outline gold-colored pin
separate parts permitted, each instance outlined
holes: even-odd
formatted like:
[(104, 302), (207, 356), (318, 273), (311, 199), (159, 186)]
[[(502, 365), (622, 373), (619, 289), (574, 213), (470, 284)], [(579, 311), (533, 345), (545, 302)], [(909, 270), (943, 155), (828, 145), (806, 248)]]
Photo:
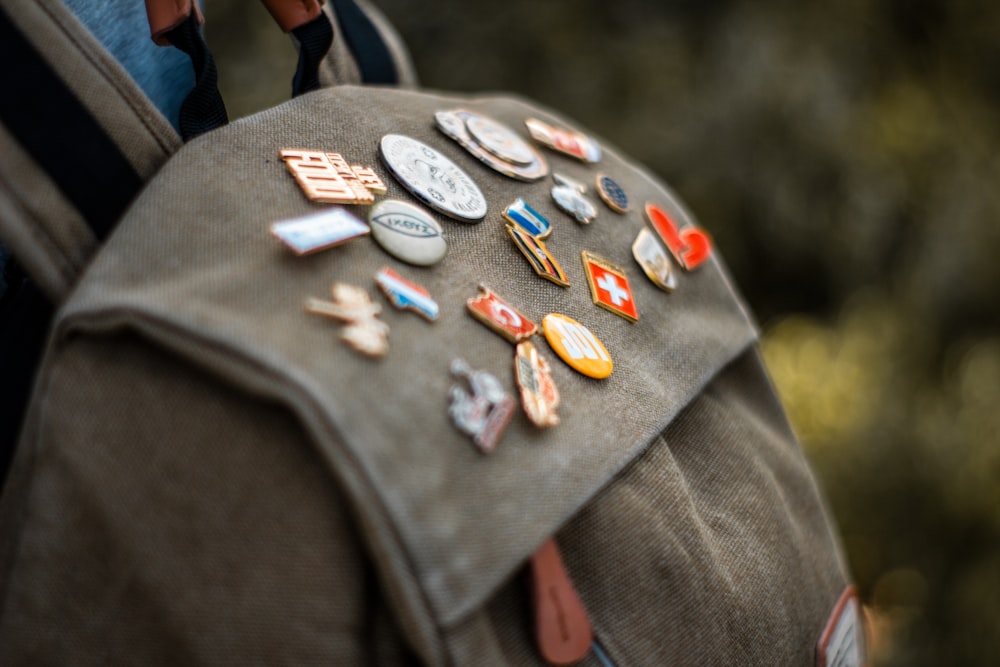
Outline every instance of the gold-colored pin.
[(356, 286), (338, 282), (333, 284), (331, 290), (333, 302), (310, 298), (306, 301), (306, 309), (311, 312), (327, 316), (346, 323), (340, 337), (358, 352), (371, 357), (383, 357), (388, 348), (389, 325), (376, 318), (382, 309), (380, 305), (372, 302), (364, 289)]
[(370, 167), (365, 167), (358, 165), (351, 165), (351, 169), (356, 178), (372, 193), (378, 195), (382, 195), (387, 193), (387, 186), (375, 171)]
[(542, 429), (560, 424), (560, 418), (556, 411), (560, 401), (560, 395), (552, 377), (550, 364), (531, 341), (523, 341), (517, 345), (514, 364), (517, 383), (519, 387), (524, 411), (532, 422)]
[(373, 204), (375, 194), (384, 194), (387, 190), (385, 183), (371, 167), (352, 166), (338, 153), (304, 149), (281, 149), (280, 156), (309, 200), (317, 202), (339, 204)]
[(467, 310), (472, 316), (490, 329), (510, 342), (515, 343), (529, 338), (537, 332), (537, 325), (531, 321), (487, 287), (481, 284), (479, 296), (466, 300)]
[(618, 315), (634, 323), (640, 318), (625, 270), (613, 263), (593, 253), (582, 251), (581, 255), (586, 275), (594, 304)]

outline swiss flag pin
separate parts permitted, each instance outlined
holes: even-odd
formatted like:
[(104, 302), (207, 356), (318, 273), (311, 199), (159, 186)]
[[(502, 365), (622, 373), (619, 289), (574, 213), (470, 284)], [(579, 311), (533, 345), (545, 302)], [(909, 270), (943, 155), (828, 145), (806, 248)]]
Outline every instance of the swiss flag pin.
[(593, 302), (600, 307), (610, 311), (632, 322), (638, 321), (639, 316), (632, 292), (624, 269), (588, 251), (582, 251), (581, 255)]

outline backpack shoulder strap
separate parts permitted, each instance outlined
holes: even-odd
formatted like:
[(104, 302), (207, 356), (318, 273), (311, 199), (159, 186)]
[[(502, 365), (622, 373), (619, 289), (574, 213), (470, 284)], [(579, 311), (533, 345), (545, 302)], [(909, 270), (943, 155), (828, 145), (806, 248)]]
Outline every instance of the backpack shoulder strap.
[(48, 298), (57, 304), (72, 287), (84, 266), (142, 185), (180, 145), (180, 137), (118, 64), (60, 0), (0, 1), (0, 61), (10, 64), (0, 75), (5, 93), (0, 100), (0, 241), (12, 252)]

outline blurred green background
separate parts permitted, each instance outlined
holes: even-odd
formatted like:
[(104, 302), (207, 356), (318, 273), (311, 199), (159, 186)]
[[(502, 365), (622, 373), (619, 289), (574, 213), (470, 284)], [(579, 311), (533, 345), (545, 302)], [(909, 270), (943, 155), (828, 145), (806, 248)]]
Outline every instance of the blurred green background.
[[(841, 2), (638, 0), (465, 1), (382, 0), (377, 4), (399, 29), (413, 54), (424, 87), (458, 91), (514, 91), (556, 108), (655, 171), (678, 192), (712, 235), (764, 328), (764, 352), (789, 416), (830, 500), (858, 586), (874, 617), (873, 665), (995, 665), (1000, 657), (1000, 187), (1000, 3), (977, 0), (845, 0)], [(295, 51), (257, 3), (209, 0), (207, 37), (219, 61), (222, 91), (233, 116), (245, 115), (287, 98)]]

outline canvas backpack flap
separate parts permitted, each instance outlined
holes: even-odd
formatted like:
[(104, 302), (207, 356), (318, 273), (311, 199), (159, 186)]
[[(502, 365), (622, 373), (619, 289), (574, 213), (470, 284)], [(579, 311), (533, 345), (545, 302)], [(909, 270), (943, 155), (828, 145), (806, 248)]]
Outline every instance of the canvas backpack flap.
[[(506, 97), (464, 99), (402, 91), (341, 87), (313, 93), (195, 140), (179, 151), (137, 200), (62, 312), (4, 507), (7, 630), (18, 600), (37, 595), (54, 564), (29, 557), (76, 530), (62, 521), (50, 534), (37, 519), (67, 504), (115, 508), (95, 554), (144, 544), (144, 571), (190, 570), (207, 551), (248, 581), (260, 567), (204, 538), (191, 540), (181, 516), (194, 527), (220, 507), (238, 507), (241, 494), (281, 466), (229, 466), (197, 454), (199, 445), (231, 456), (260, 449), (259, 432), (283, 431), (260, 421), (272, 418), (294, 434), (268, 455), (311, 461), (327, 477), (311, 474), (301, 487), (293, 474), (269, 480), (264, 501), (280, 508), (309, 507), (294, 523), (332, 559), (362, 559), (360, 551), (337, 554), (323, 513), (349, 510), (356, 531), (407, 645), (427, 664), (525, 664), (530, 649), (530, 625), (515, 575), (542, 541), (556, 533), (600, 636), (621, 664), (658, 664), (669, 657), (683, 664), (721, 664), (743, 656), (750, 665), (802, 659), (845, 582), (837, 547), (810, 474), (776, 405), (753, 349), (757, 334), (715, 255), (667, 294), (644, 281), (630, 258), (631, 243), (645, 224), (638, 206), (622, 217), (604, 211), (596, 222), (582, 227), (553, 207), (547, 181), (523, 184), (491, 172), (433, 128), (434, 111), (462, 106), (485, 113), (516, 129), (531, 115), (568, 127), (566, 119)], [(378, 164), (377, 142), (386, 133), (402, 133), (430, 144), (467, 170), (485, 193), (490, 214), (478, 225), (443, 220), (450, 254), (431, 269), (402, 266), (365, 238), (306, 258), (292, 256), (266, 231), (272, 222), (317, 210), (304, 198), (277, 155), (281, 148), (312, 147), (341, 152), (352, 164), (374, 165), (389, 184), (388, 198), (412, 199)], [(512, 389), (513, 347), (468, 316), (463, 304), (486, 284), (535, 320), (557, 311), (585, 323), (607, 345), (616, 367), (607, 380), (584, 379), (544, 349), (562, 395), (561, 426), (544, 432), (517, 416), (495, 452), (485, 457), (447, 420), (448, 368), (456, 356), (497, 375)], [(385, 264), (425, 286), (442, 307), (439, 322), (386, 308), (391, 350), (379, 362), (360, 356), (337, 341), (338, 326), (303, 310), (306, 297), (326, 297), (333, 281), (353, 283), (375, 294), (372, 277)], [(567, 289), (537, 278), (506, 236), (498, 213), (520, 195), (555, 222), (549, 245), (572, 283)], [(593, 306), (579, 259), (581, 250), (595, 252), (628, 269), (641, 317), (634, 324)], [(600, 169), (615, 176), (635, 202), (653, 201), (685, 215), (670, 191), (606, 146)], [(183, 395), (192, 381), (243, 399), (209, 414), (158, 397)], [(60, 553), (76, 562), (77, 585), (121, 583), (121, 575), (68, 548)], [(165, 516), (186, 549), (155, 549), (136, 527), (154, 525)], [(595, 168), (551, 155), (553, 170), (589, 183)], [(162, 449), (170, 464), (137, 472), (133, 467)], [(362, 575), (365, 566), (336, 564), (347, 581)], [(286, 605), (311, 599), (300, 581)], [(290, 645), (279, 642), (270, 662), (287, 661)], [(354, 587), (341, 595), (357, 601), (372, 591)], [(132, 391), (109, 388), (130, 376)], [(190, 393), (209, 403), (211, 394), (200, 387)], [(283, 605), (259, 611), (281, 619)], [(186, 494), (188, 475), (204, 477)], [(153, 600), (168, 597), (154, 585), (150, 584)], [(119, 345), (126, 363), (112, 363)], [(295, 574), (270, 571), (278, 582)], [(44, 625), (43, 616), (18, 622)]]

